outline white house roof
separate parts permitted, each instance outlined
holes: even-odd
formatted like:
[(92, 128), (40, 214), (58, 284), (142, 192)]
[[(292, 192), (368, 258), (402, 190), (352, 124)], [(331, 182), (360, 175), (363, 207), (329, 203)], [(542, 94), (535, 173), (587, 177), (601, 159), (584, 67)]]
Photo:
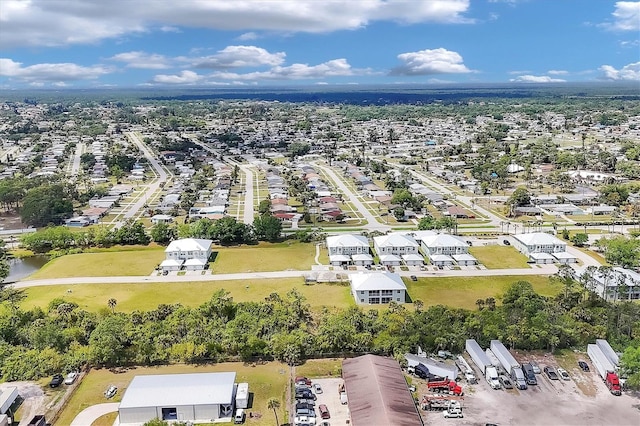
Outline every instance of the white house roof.
[(369, 247), (369, 243), (367, 237), (360, 235), (346, 234), (344, 235), (330, 236), (326, 238), (327, 247)]
[(562, 241), (556, 237), (547, 233), (541, 232), (536, 233), (516, 234), (512, 236), (523, 244), (527, 246), (542, 245), (562, 245), (566, 246), (566, 243)]
[(203, 405), (222, 404), (232, 404), (233, 390), (236, 374), (235, 372), (217, 373), (172, 374), (162, 375), (153, 375), (135, 376), (129, 385), (118, 408), (134, 408), (143, 407)]
[(457, 261), (477, 261), (477, 260), (473, 255), (466, 253), (462, 254), (456, 254), (451, 256)]
[(424, 261), (424, 259), (422, 255), (413, 253), (415, 254), (408, 254), (402, 255), (402, 259), (406, 261), (416, 261), (416, 260), (420, 261)]
[(351, 260), (351, 257), (352, 256), (339, 254), (340, 255), (329, 255), (330, 261), (333, 262), (347, 262)]
[(373, 257), (369, 254), (361, 253), (363, 254), (354, 254), (350, 257), (355, 261), (362, 261), (373, 260)]
[(557, 259), (576, 259), (577, 257), (567, 252), (558, 252), (551, 254)]
[(406, 290), (406, 287), (399, 274), (387, 272), (372, 272), (370, 273), (362, 273), (350, 274), (349, 278), (352, 288), (356, 291), (381, 290)]
[(160, 265), (162, 267), (181, 266), (183, 266), (182, 265), (184, 261), (183, 260), (165, 259), (167, 260), (163, 260)]
[(419, 247), (419, 246), (415, 239), (411, 236), (398, 233), (391, 233), (391, 234), (380, 236), (374, 237), (374, 243), (379, 247)]
[(461, 239), (455, 236), (448, 234), (437, 234), (430, 236), (425, 236), (422, 240), (423, 244), (428, 247), (468, 247), (467, 243)]
[(437, 233), (433, 231), (429, 230), (416, 230), (414, 231), (405, 231), (399, 232), (402, 234), (411, 236), (418, 242), (422, 241), (423, 240), (428, 237), (436, 235)]
[(183, 252), (188, 251), (208, 251), (212, 244), (212, 240), (200, 239), (189, 238), (185, 239), (173, 240), (165, 250), (165, 252), (175, 252), (179, 251)]
[(540, 253), (535, 252), (533, 253), (529, 253), (529, 257), (536, 260), (547, 260), (552, 259), (550, 260), (555, 260), (555, 259), (551, 254), (542, 252)]
[(443, 262), (453, 262), (453, 258), (451, 256), (442, 254), (433, 254), (435, 255), (430, 255), (429, 257), (431, 261)]
[(207, 264), (207, 261), (201, 259), (193, 258), (191, 259), (186, 259), (184, 265), (187, 266), (202, 266)]
[(401, 258), (399, 256), (391, 254), (387, 254), (385, 255), (380, 255), (379, 258), (381, 262), (388, 262), (397, 261), (397, 262), (401, 261)]

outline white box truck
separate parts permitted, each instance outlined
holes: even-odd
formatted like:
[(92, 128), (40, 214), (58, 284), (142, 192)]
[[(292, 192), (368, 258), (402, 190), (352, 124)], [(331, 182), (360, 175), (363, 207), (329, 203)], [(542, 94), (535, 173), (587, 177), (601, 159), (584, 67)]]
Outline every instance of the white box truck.
[(1, 391), (0, 392), (0, 414), (5, 414), (18, 397), (18, 388), (14, 386), (8, 387)]
[(479, 345), (474, 339), (466, 339), (465, 348), (473, 361), (480, 370), (490, 386), (494, 389), (500, 389), (501, 387), (498, 378), (498, 373), (495, 367), (491, 363), (491, 362)]
[(520, 365), (502, 343), (498, 340), (492, 340), (490, 343), (490, 349), (510, 376), (520, 390), (525, 390), (528, 386), (524, 374)]
[(248, 383), (239, 383), (237, 387), (235, 403), (237, 408), (245, 409), (248, 408), (249, 396), (249, 387)]

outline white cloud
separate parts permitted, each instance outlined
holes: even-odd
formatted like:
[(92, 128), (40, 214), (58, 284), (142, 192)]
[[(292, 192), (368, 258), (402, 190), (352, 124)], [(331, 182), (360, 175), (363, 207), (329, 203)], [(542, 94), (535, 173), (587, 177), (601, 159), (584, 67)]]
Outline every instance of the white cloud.
[(621, 47), (625, 48), (632, 47), (636, 47), (640, 46), (640, 39), (635, 39), (637, 40), (630, 40), (620, 41), (620, 43)]
[(271, 53), (264, 49), (254, 46), (228, 46), (216, 54), (211, 56), (193, 59), (185, 58), (180, 59), (191, 61), (195, 67), (200, 68), (226, 69), (231, 68), (269, 66), (276, 66), (280, 65), (284, 62), (286, 55), (284, 52)]
[(436, 49), (413, 52), (403, 53), (397, 56), (403, 63), (403, 64), (391, 70), (390, 75), (428, 75), (439, 74), (462, 73), (469, 73), (473, 72), (464, 65), (462, 56), (456, 52), (441, 48)]
[(615, 9), (612, 13), (613, 18), (613, 22), (607, 22), (600, 25), (603, 27), (613, 31), (640, 31), (640, 2), (622, 1), (615, 2)]
[(243, 41), (247, 41), (254, 40), (259, 38), (258, 34), (254, 32), (246, 32), (248, 33), (241, 34), (238, 38), (238, 40)]
[(115, 61), (126, 63), (126, 67), (144, 69), (165, 69), (169, 67), (169, 60), (162, 55), (156, 54), (152, 54), (140, 51), (132, 51), (115, 55), (108, 59)]
[(2, 0), (0, 11), (0, 48), (27, 46), (54, 46), (93, 43), (106, 38), (120, 37), (128, 34), (185, 27), (252, 32), (253, 31), (302, 32), (318, 33), (361, 28), (375, 21), (393, 21), (407, 23), (435, 22), (440, 23), (468, 23), (473, 21), (463, 16), (470, 8), (470, 0), (378, 0), (356, 1), (330, 0), (266, 0), (262, 1), (246, 0), (220, 1), (182, 0), (178, 2), (150, 0), (73, 1), (65, 0)]
[(16, 62), (7, 58), (0, 58), (0, 77), (7, 77), (21, 81), (30, 83), (47, 82), (67, 82), (71, 81), (96, 79), (102, 75), (112, 72), (113, 71), (102, 66), (91, 66), (87, 67), (78, 65), (73, 63), (45, 63), (32, 65), (24, 67), (21, 62)]
[(512, 82), (535, 83), (557, 83), (566, 82), (566, 80), (554, 78), (547, 76), (522, 75), (508, 81)]
[(569, 72), (565, 70), (549, 70), (547, 73), (547, 74), (552, 75), (565, 75), (569, 74)]
[(212, 77), (227, 80), (289, 80), (314, 79), (322, 79), (328, 77), (363, 75), (371, 72), (365, 69), (353, 69), (345, 59), (341, 58), (325, 62), (314, 66), (310, 66), (306, 64), (293, 64), (285, 67), (277, 66), (267, 71), (247, 73), (217, 72), (212, 74)]
[(640, 62), (636, 62), (627, 65), (618, 70), (613, 67), (609, 65), (602, 65), (599, 69), (603, 74), (604, 78), (609, 80), (624, 81), (640, 81)]
[(176, 75), (163, 75), (165, 74), (156, 75), (153, 79), (153, 83), (168, 84), (195, 84), (203, 81), (203, 76), (199, 75), (192, 71), (187, 70), (183, 70), (180, 74)]

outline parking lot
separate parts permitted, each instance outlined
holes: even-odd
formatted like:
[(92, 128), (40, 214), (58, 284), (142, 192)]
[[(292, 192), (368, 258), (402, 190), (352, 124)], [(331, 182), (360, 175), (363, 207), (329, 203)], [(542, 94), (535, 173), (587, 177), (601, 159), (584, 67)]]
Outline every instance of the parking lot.
[[(462, 425), (474, 425), (490, 423), (498, 425), (597, 425), (614, 424), (622, 426), (639, 424), (640, 414), (640, 399), (625, 393), (621, 396), (612, 396), (593, 368), (588, 372), (584, 372), (576, 366), (568, 369), (571, 380), (549, 380), (544, 373), (535, 375), (539, 385), (531, 386), (526, 390), (492, 390), (484, 379), (480, 379), (476, 385), (468, 385), (462, 381), (465, 394), (462, 402), (464, 419), (444, 419), (441, 412), (421, 412), (426, 425), (450, 425), (454, 423)], [(538, 360), (541, 368), (547, 365), (557, 366), (555, 359), (551, 355)], [(474, 372), (478, 377), (482, 377), (474, 364)]]
[[(342, 405), (340, 401), (338, 389), (343, 382), (342, 378), (327, 378), (323, 379), (313, 379), (312, 384), (320, 384), (322, 391), (320, 394), (316, 393), (317, 398), (315, 408), (316, 406), (317, 425), (323, 424), (317, 407), (321, 404), (326, 404), (330, 414), (330, 419), (324, 420), (327, 425), (346, 425), (348, 420), (350, 419), (349, 414), (348, 405)], [(295, 412), (295, 407), (293, 407), (291, 412)]]

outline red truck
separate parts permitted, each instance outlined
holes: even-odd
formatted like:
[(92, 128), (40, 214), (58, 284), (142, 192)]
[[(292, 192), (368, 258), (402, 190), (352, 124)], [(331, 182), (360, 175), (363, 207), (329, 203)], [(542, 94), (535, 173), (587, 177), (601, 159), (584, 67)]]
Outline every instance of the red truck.
[(619, 379), (616, 373), (610, 371), (606, 373), (605, 382), (609, 390), (613, 395), (620, 396), (621, 394), (621, 388), (620, 384)]
[(457, 396), (463, 395), (462, 389), (455, 381), (446, 379), (445, 380), (439, 381), (428, 382), (427, 385), (428, 389), (434, 392), (443, 393), (443, 392), (448, 393), (452, 395), (459, 395)]

